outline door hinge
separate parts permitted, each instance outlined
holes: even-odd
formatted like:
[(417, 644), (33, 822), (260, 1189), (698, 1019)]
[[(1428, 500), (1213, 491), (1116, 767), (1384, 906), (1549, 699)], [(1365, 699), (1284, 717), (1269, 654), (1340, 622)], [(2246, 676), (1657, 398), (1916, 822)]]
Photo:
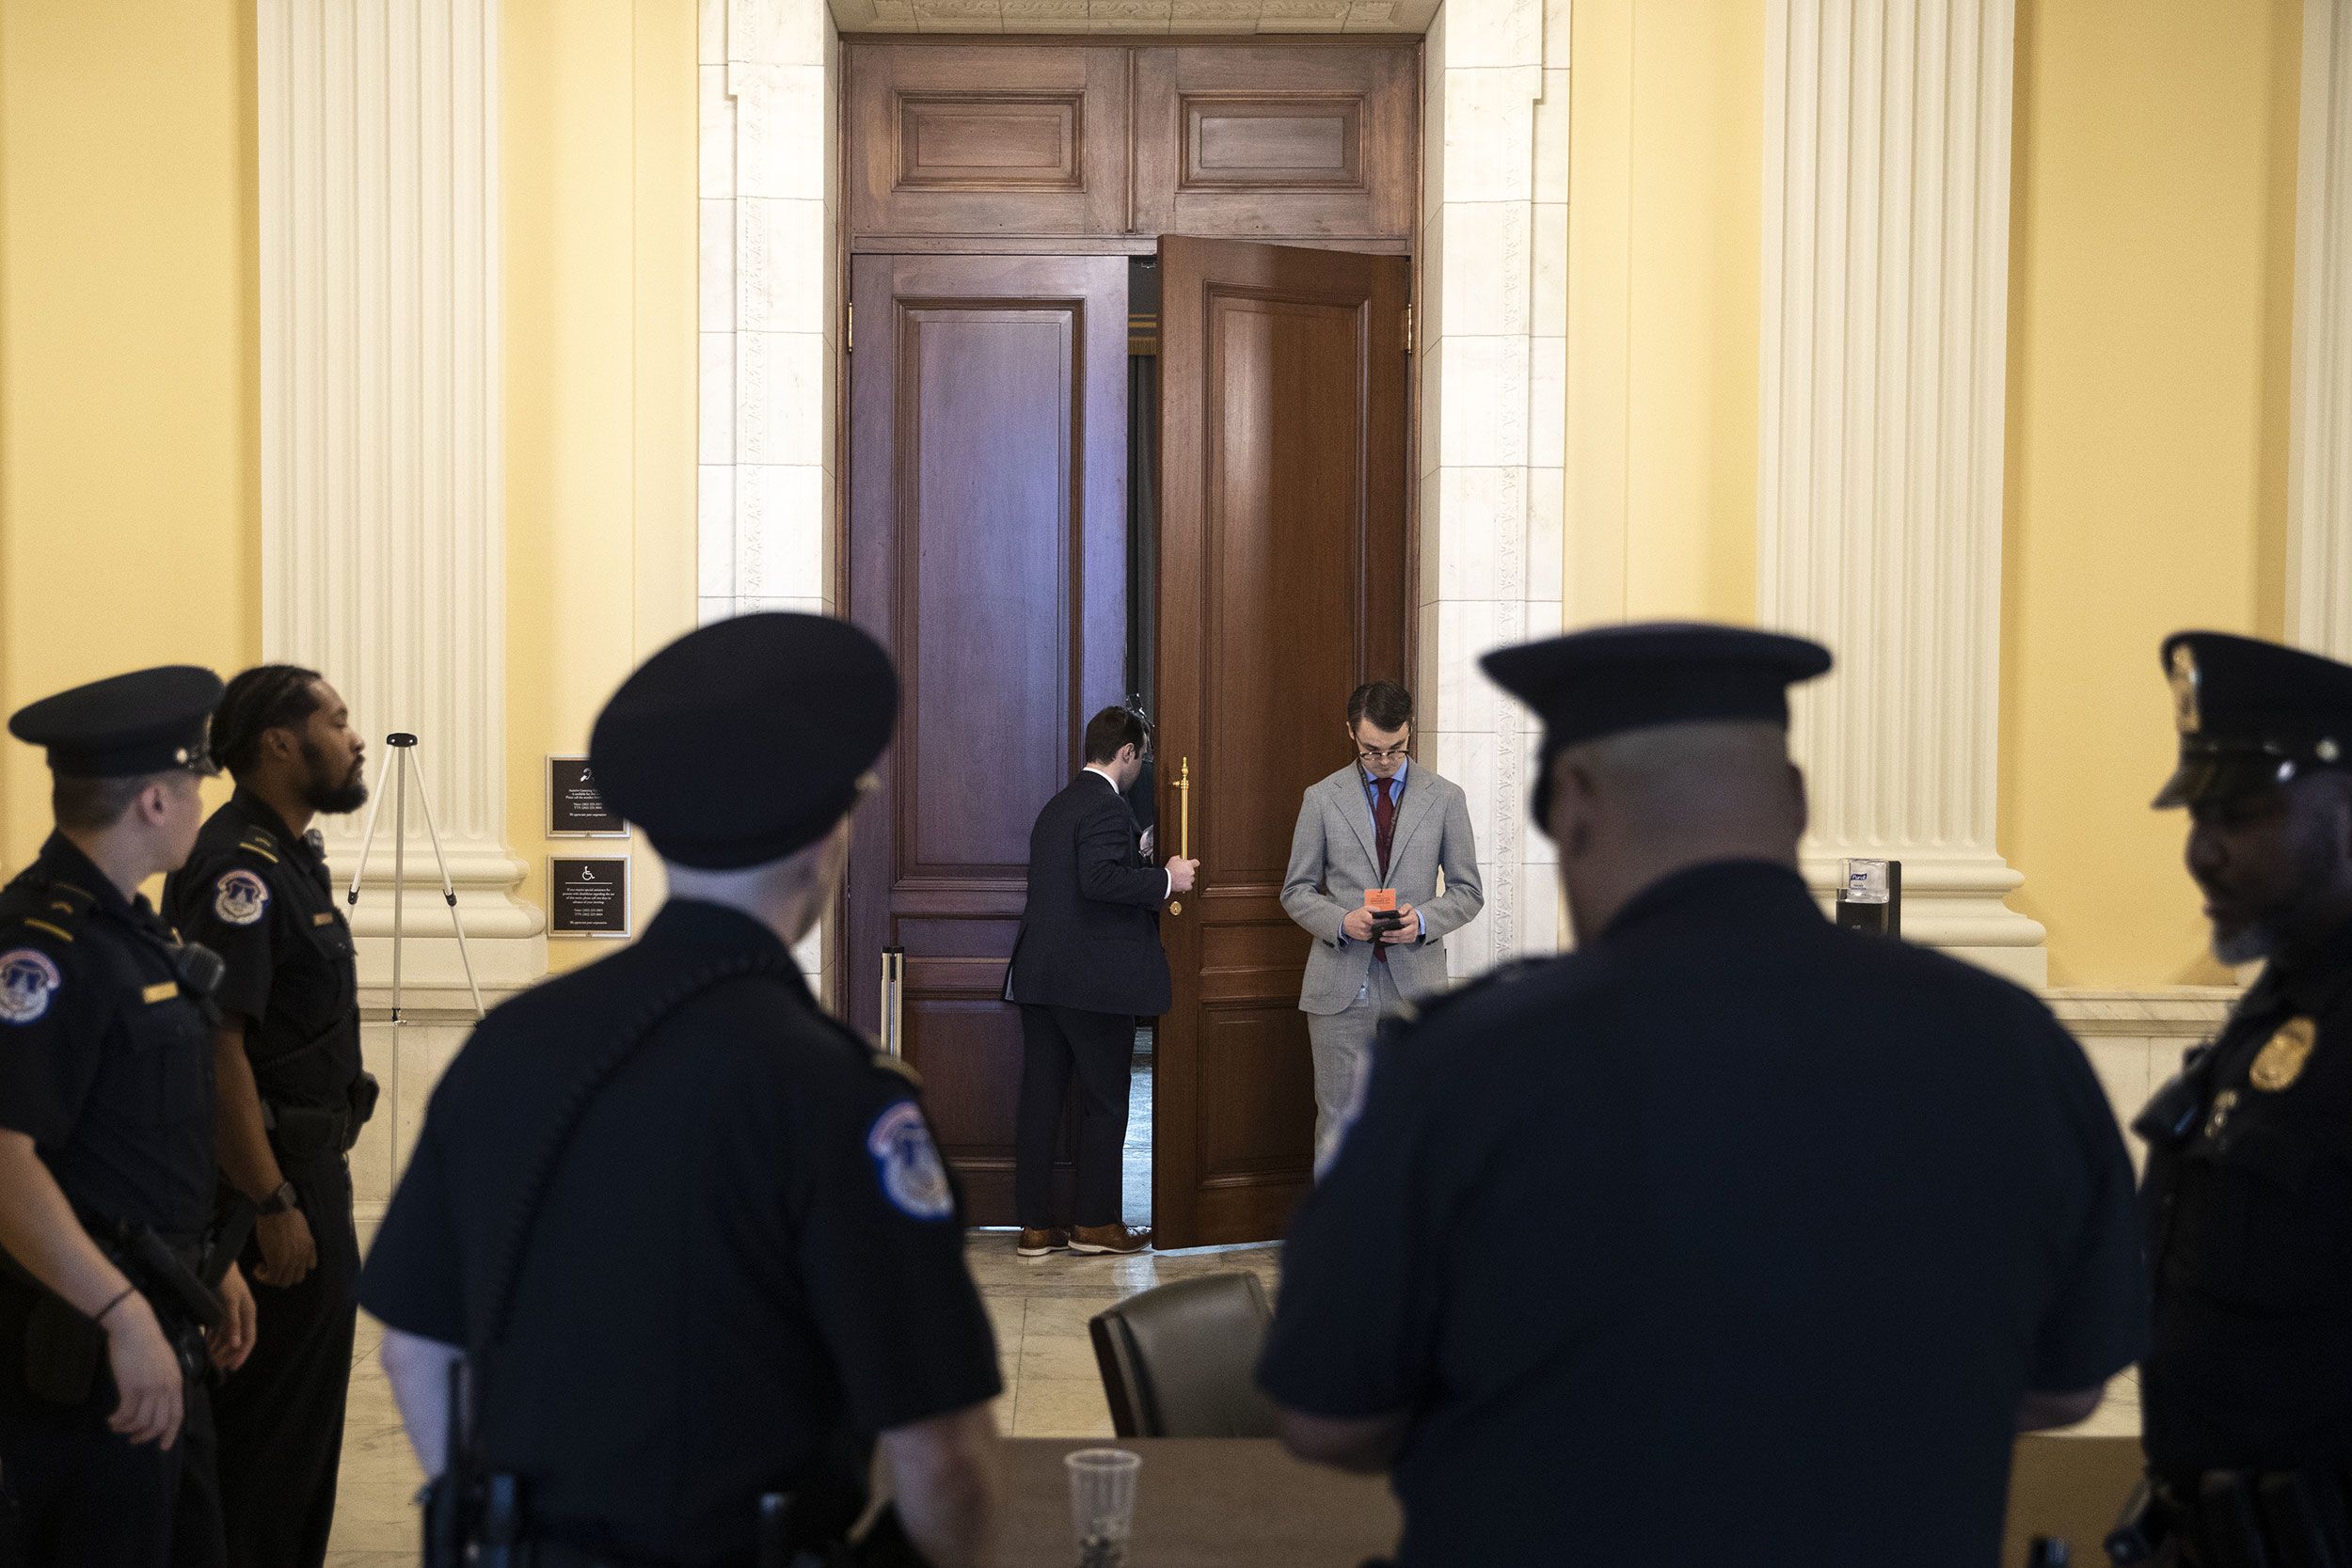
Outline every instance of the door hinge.
[(1408, 356), (1415, 351), (1415, 307), (1408, 302), (1404, 309), (1403, 325), (1404, 350)]

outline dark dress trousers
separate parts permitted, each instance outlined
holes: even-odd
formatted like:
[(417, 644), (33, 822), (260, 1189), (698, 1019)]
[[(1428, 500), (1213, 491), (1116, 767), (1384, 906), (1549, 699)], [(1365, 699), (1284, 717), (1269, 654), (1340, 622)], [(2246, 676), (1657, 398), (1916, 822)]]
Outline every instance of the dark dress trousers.
[(1165, 1013), (1171, 1000), (1169, 972), (1158, 935), (1157, 913), (1168, 895), (1169, 876), (1143, 860), (1134, 814), (1107, 776), (1085, 771), (1043, 807), (1032, 831), (1025, 910), (1009, 966), (1007, 997), (1022, 1006), (1025, 1057), (1016, 1137), (1016, 1209), (1025, 1228), (1053, 1227), (1051, 1183), (1055, 1138), (1073, 1072), (1081, 1088), (1074, 1224), (1091, 1227), (1120, 1223), (1121, 1152), (1126, 1128), (1135, 1019)]

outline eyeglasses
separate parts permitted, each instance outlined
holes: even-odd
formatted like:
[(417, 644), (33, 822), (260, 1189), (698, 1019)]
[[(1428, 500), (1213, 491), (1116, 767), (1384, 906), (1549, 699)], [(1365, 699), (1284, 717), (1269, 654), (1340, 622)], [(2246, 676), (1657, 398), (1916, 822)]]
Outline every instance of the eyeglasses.
[(1366, 761), (1388, 761), (1403, 759), (1406, 754), (1409, 741), (1382, 749), (1366, 748), (1359, 745), (1359, 757)]

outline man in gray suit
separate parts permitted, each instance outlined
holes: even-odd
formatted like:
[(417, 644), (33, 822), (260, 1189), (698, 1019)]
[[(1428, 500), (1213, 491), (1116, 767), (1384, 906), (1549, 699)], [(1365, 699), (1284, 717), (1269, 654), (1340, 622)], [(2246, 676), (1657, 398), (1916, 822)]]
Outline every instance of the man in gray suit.
[[(1318, 1164), (1339, 1129), (1378, 1021), (1400, 1005), (1440, 990), (1447, 980), (1442, 939), (1472, 919), (1484, 905), (1467, 800), (1459, 786), (1408, 761), (1413, 703), (1395, 682), (1375, 681), (1357, 688), (1347, 702), (1347, 732), (1358, 760), (1308, 788), (1295, 832), (1281, 902), (1292, 919), (1316, 939), (1308, 959), (1299, 1005), (1308, 1017), (1315, 1077)], [(1365, 894), (1378, 889), (1393, 893), (1397, 923), (1379, 921)]]

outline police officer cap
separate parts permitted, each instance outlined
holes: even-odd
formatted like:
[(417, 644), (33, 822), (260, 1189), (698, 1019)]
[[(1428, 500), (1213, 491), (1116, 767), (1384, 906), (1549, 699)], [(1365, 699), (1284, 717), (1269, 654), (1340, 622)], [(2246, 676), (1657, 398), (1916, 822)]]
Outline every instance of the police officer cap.
[(739, 869), (775, 861), (821, 839), (854, 805), (862, 780), (891, 739), (900, 691), (888, 654), (869, 636), (843, 620), (771, 611), (740, 616), (687, 634), (645, 661), (608, 702), (593, 731), (589, 765), (606, 804), (643, 830), (664, 858), (699, 870)]
[(48, 767), (60, 776), (86, 778), (128, 778), (182, 768), (207, 776), (218, 771), (209, 758), (208, 727), (225, 688), (213, 671), (194, 666), (167, 666), (137, 671), (88, 683), (32, 703), (17, 711), (8, 722), (10, 733), (24, 742), (46, 748)]
[(2352, 667), (2313, 654), (2260, 640), (2212, 632), (2177, 632), (2163, 644), (2161, 657), (2172, 692), (2180, 745), (2179, 765), (2153, 802), (2158, 809), (2216, 803), (2280, 784), (2315, 768), (2352, 768)]
[(1833, 664), (1829, 650), (1804, 639), (1724, 626), (1691, 623), (1649, 623), (1600, 627), (1489, 653), (1481, 663), (1490, 677), (1538, 713), (1545, 722), (1544, 753), (1625, 731), (1699, 721), (1757, 721), (1788, 723), (1787, 688), (1824, 673)]

